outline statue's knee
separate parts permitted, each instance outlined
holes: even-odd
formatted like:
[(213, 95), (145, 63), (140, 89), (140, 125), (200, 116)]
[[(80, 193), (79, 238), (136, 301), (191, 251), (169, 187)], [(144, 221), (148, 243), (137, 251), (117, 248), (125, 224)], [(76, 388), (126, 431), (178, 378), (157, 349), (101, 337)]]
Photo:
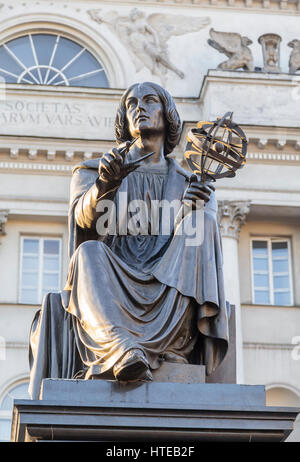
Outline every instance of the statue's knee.
[(79, 256), (84, 255), (87, 253), (92, 253), (99, 252), (102, 246), (102, 242), (94, 240), (89, 240), (80, 244), (80, 245), (77, 249), (77, 255)]

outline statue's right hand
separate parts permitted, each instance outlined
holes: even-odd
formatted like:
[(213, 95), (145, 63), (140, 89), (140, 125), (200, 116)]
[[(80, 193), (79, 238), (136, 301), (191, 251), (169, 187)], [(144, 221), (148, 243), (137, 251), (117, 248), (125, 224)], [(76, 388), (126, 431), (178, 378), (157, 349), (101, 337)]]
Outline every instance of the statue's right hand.
[(99, 177), (100, 181), (104, 183), (108, 189), (110, 189), (120, 185), (125, 175), (124, 168), (124, 155), (122, 155), (118, 149), (114, 148), (108, 153), (104, 154), (100, 161), (99, 166)]

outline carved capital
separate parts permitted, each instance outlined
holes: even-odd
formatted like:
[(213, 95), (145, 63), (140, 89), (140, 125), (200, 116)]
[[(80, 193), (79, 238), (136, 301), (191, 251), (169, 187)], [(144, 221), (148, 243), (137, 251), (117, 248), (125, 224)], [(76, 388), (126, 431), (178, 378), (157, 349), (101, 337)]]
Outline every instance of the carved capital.
[(219, 201), (218, 206), (218, 220), (219, 220), (222, 237), (230, 237), (238, 240), (241, 228), (246, 221), (246, 217), (250, 210), (250, 201), (226, 201)]
[(6, 235), (5, 230), (5, 225), (7, 221), (8, 217), (8, 211), (6, 210), (0, 210), (0, 236)]

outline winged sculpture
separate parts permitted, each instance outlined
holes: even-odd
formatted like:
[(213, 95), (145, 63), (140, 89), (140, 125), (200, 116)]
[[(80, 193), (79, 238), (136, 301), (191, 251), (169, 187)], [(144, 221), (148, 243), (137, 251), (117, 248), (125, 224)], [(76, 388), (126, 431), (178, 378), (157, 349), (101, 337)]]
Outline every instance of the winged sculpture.
[(185, 74), (170, 60), (169, 55), (167, 42), (173, 36), (178, 36), (199, 31), (211, 22), (208, 17), (191, 17), (179, 16), (171, 14), (162, 14), (156, 13), (148, 15), (137, 8), (133, 8), (127, 16), (120, 16), (118, 12), (112, 11), (102, 13), (102, 9), (90, 10), (88, 12), (91, 18), (97, 22), (107, 24), (118, 36), (121, 41), (126, 44), (128, 49), (131, 54), (137, 73), (144, 67), (148, 68), (154, 75), (158, 75), (163, 80), (169, 70), (173, 72), (183, 80)]
[(216, 31), (212, 28), (210, 30), (210, 39), (208, 39), (208, 44), (220, 52), (226, 55), (229, 59), (219, 64), (218, 68), (224, 70), (236, 70), (240, 68), (249, 71), (254, 71), (253, 57), (252, 52), (249, 47), (253, 42), (248, 38), (237, 33), (233, 33)]

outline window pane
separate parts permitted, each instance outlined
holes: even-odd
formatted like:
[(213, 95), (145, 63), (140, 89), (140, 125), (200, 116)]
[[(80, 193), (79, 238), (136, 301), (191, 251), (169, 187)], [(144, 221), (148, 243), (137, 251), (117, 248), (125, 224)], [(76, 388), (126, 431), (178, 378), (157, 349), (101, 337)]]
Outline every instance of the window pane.
[(269, 288), (269, 275), (254, 274), (254, 284), (255, 288)]
[(99, 69), (99, 65), (98, 63), (91, 54), (86, 51), (78, 58), (66, 69), (65, 74), (67, 77), (71, 77)]
[(44, 274), (43, 277), (43, 289), (54, 289), (54, 290), (59, 288), (59, 275), (57, 274)]
[(22, 37), (12, 40), (7, 43), (7, 47), (12, 51), (23, 64), (26, 67), (31, 67), (35, 65), (34, 57), (33, 55), (31, 46), (29, 40), (29, 36), (24, 36), (26, 37)]
[(273, 271), (274, 273), (283, 272), (288, 273), (289, 271), (289, 265), (288, 260), (273, 260)]
[(30, 256), (24, 255), (23, 258), (23, 270), (27, 270), (36, 271), (38, 270), (39, 262), (38, 256)]
[(39, 303), (38, 296), (38, 291), (34, 289), (27, 289), (23, 288), (21, 291), (21, 303), (35, 304)]
[(55, 43), (57, 39), (57, 36), (48, 34), (34, 34), (36, 35), (32, 35), (32, 37), (36, 52), (37, 56), (38, 62), (41, 65), (49, 65), (54, 47), (55, 47)]
[(59, 42), (53, 63), (53, 66), (59, 70), (60, 70), (72, 59), (82, 50), (82, 47), (74, 42), (65, 38), (61, 37)]
[(4, 47), (0, 47), (0, 67), (5, 70), (17, 75), (21, 74), (23, 69), (15, 60), (6, 50)]
[(268, 272), (269, 268), (268, 261), (268, 259), (260, 258), (254, 258), (253, 261), (253, 267), (254, 271), (264, 271)]
[(289, 277), (287, 276), (274, 276), (273, 280), (274, 288), (275, 289), (289, 289)]
[(39, 243), (38, 239), (24, 239), (23, 244), (23, 253), (27, 253), (38, 254), (39, 250)]
[(260, 291), (256, 290), (255, 293), (255, 303), (258, 304), (269, 304), (270, 302), (269, 291)]
[(44, 254), (48, 254), (57, 255), (59, 254), (59, 241), (57, 240), (45, 240), (44, 243)]
[(75, 79), (70, 82), (73, 86), (94, 87), (104, 88), (108, 87), (108, 81), (104, 73), (105, 72), (100, 72), (93, 75), (83, 77), (79, 79)]
[(59, 269), (59, 257), (57, 256), (44, 256), (43, 261), (43, 265), (44, 271), (58, 271)]
[(262, 255), (266, 256), (268, 253), (267, 245), (267, 241), (253, 241), (252, 243), (253, 251), (253, 255)]
[(288, 246), (287, 242), (273, 242), (272, 245), (272, 255), (276, 257), (277, 256), (287, 256), (288, 252)]
[(29, 287), (38, 289), (38, 283), (39, 277), (38, 272), (32, 272), (24, 273), (23, 271), (22, 278), (22, 287), (24, 288), (29, 286)]
[[(2, 83), (3, 85), (3, 82), (8, 83), (17, 83), (17, 78), (13, 76), (9, 75), (4, 72), (0, 71), (1, 84)], [(1, 64), (0, 66), (1, 68)]]
[(274, 297), (274, 301), (275, 305), (290, 305), (291, 301), (290, 300), (290, 292), (275, 292)]

